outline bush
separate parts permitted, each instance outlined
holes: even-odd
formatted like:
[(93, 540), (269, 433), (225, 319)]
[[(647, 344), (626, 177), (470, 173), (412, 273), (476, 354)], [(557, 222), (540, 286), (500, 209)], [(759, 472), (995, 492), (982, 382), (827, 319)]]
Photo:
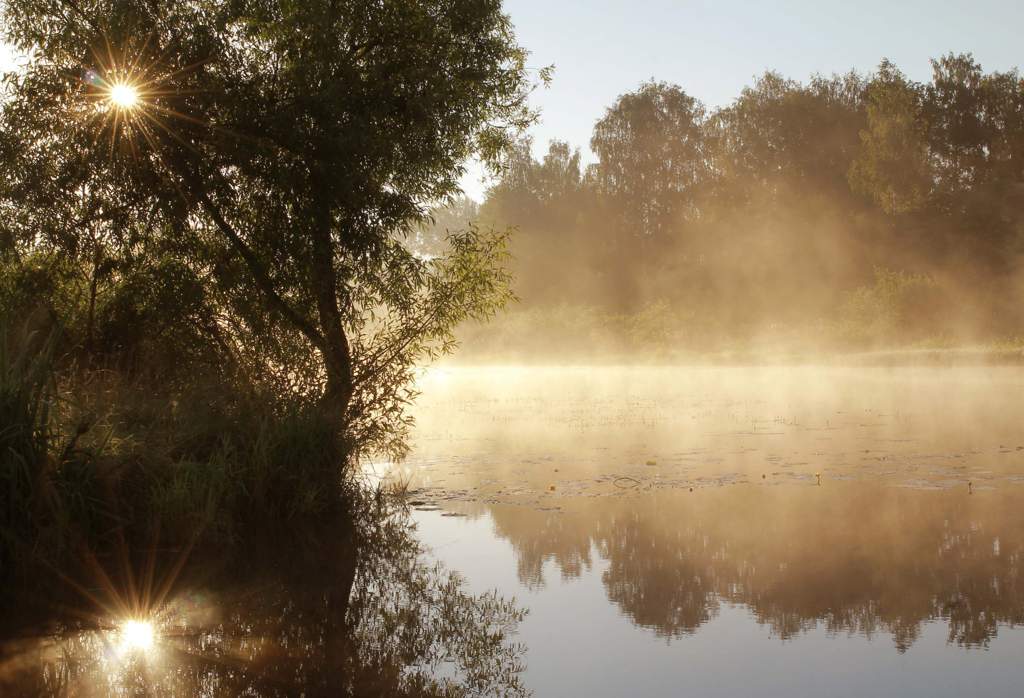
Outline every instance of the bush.
[(50, 419), (54, 397), (51, 364), (56, 335), (42, 338), (33, 333), (12, 331), (6, 324), (0, 323), (0, 579), (11, 568), (18, 556), (19, 542), (33, 540), (32, 530), (34, 514), (38, 511), (46, 493), (44, 486), (51, 447)]
[(159, 384), (149, 379), (103, 369), (85, 369), (56, 349), (66, 343), (59, 326), (44, 334), (27, 323), (12, 331), (10, 314), (0, 319), (0, 581), (23, 575), (40, 565), (65, 569), (80, 549), (94, 554), (129, 539), (151, 544), (146, 538), (158, 530), (162, 543), (227, 545), (266, 529), (332, 515), (340, 505), (347, 457), (333, 424), (317, 405), (299, 396), (285, 398), (234, 374), (195, 373), (189, 383)]
[(885, 346), (920, 343), (927, 340), (940, 341), (946, 329), (943, 319), (947, 316), (949, 305), (944, 291), (931, 276), (876, 268), (874, 285), (858, 287), (849, 294), (841, 308), (836, 330), (840, 339), (858, 347), (876, 348)]

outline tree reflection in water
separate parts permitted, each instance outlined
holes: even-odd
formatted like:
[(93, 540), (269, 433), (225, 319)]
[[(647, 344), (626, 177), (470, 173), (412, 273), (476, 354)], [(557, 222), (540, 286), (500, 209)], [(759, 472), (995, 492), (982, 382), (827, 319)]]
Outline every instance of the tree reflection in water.
[(532, 588), (542, 586), (545, 560), (554, 559), (563, 577), (579, 576), (596, 555), (608, 561), (602, 578), (607, 597), (635, 623), (667, 639), (693, 633), (718, 613), (720, 603), (741, 604), (783, 641), (816, 626), (835, 633), (890, 634), (898, 651), (909, 649), (927, 621), (942, 620), (948, 625), (949, 641), (967, 647), (986, 646), (1000, 627), (1024, 623), (1024, 586), (1021, 575), (1024, 534), (1021, 492), (926, 491), (834, 482), (826, 487), (737, 486), (691, 492), (661, 491), (642, 495), (568, 502), (564, 513), (496, 506), (491, 509), (497, 535), (510, 541), (517, 552), (519, 581)]
[(510, 640), (525, 612), (494, 594), (469, 596), (458, 577), (424, 562), (407, 517), (378, 503), (365, 506), (356, 529), (358, 564), (352, 576), (350, 536), (338, 536), (347, 543), (305, 543), (304, 551), (282, 544), (251, 550), (251, 563), (211, 573), (211, 563), (192, 560), (166, 604), (145, 616), (154, 632), (152, 648), (124, 643), (123, 619), (91, 615), (95, 609), (63, 609), (51, 632), (26, 634), (3, 642), (0, 665), (0, 694), (34, 696), (166, 695), (171, 696), (326, 696), (359, 695), (430, 696), (525, 695), (520, 679), (524, 649)]

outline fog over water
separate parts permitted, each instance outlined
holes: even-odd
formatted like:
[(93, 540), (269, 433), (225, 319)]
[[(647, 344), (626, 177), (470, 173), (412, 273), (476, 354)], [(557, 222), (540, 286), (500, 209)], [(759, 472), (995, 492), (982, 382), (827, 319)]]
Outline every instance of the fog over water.
[(604, 367), (445, 367), (423, 374), (412, 453), (402, 465), (377, 464), (375, 472), (408, 479), (420, 537), (438, 559), (465, 575), (473, 590), (495, 589), (530, 609), (518, 637), (527, 647), (525, 682), (540, 695), (662, 695), (686, 688), (700, 695), (798, 695), (824, 691), (837, 695), (1009, 695), (1024, 675), (1014, 658), (1024, 646), (1024, 589), (1019, 574), (1024, 542), (1024, 437), (1019, 427), (1024, 371), (1018, 368), (726, 367)]

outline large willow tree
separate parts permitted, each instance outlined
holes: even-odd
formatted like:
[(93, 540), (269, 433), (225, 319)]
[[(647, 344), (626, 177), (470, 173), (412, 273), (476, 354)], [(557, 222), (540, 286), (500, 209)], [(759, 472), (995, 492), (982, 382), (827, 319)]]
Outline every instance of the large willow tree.
[[(3, 166), (0, 199), (5, 252), (23, 260), (43, 252), (59, 253), (96, 286), (127, 278), (144, 265), (152, 271), (139, 286), (166, 324), (183, 324), (225, 364), (237, 365), (284, 390), (314, 396), (354, 445), (385, 445), (417, 359), (451, 345), (451, 330), (462, 318), (485, 316), (507, 299), (502, 236), (472, 228), (451, 236), (445, 257), (424, 259), (406, 240), (429, 206), (455, 196), (464, 161), (475, 155), (497, 166), (514, 136), (535, 118), (525, 102), (532, 82), (500, 0), (8, 0), (3, 17), (7, 40), (27, 57), (24, 69), (7, 77), (1, 129)], [(90, 300), (89, 341), (93, 332)]]

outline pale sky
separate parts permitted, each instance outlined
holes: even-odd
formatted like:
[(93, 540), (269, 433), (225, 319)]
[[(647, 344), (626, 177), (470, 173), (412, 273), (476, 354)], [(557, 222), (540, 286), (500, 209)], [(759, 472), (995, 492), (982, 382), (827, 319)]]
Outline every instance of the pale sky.
[(16, 64), (10, 48), (8, 45), (0, 41), (0, 72), (6, 72), (15, 68)]
[[(950, 52), (972, 52), (986, 70), (1004, 70), (1024, 64), (1024, 0), (685, 0), (506, 0), (505, 9), (515, 23), (519, 42), (531, 51), (530, 67), (556, 66), (552, 86), (534, 93), (533, 103), (542, 110), (541, 123), (532, 130), (537, 154), (544, 152), (550, 138), (560, 138), (582, 148), (586, 159), (590, 156), (588, 144), (593, 125), (617, 96), (652, 78), (675, 83), (710, 107), (728, 104), (742, 89), (769, 68), (793, 79), (806, 80), (811, 74), (871, 70), (886, 56), (913, 79), (924, 81), (930, 76), (929, 59)], [(462, 182), (467, 194), (479, 200), (484, 191), (479, 168), (473, 167)], [(0, 45), (0, 67), (9, 59), (4, 46)]]
[[(892, 59), (910, 78), (924, 82), (931, 74), (929, 59), (950, 52), (972, 52), (987, 72), (1024, 65), (1024, 0), (778, 0), (774, 1), (730, 0), (506, 0), (505, 9), (516, 25), (519, 42), (532, 52), (530, 67), (556, 65), (552, 87), (534, 94), (534, 102), (542, 111), (542, 123), (533, 129), (536, 153), (541, 154), (552, 137), (567, 140), (589, 156), (587, 146), (594, 123), (617, 96), (652, 78), (677, 84), (710, 107), (726, 105), (767, 68), (802, 81), (814, 73), (870, 72), (884, 56)], [(467, 193), (479, 200), (483, 191), (477, 169), (462, 180)]]

